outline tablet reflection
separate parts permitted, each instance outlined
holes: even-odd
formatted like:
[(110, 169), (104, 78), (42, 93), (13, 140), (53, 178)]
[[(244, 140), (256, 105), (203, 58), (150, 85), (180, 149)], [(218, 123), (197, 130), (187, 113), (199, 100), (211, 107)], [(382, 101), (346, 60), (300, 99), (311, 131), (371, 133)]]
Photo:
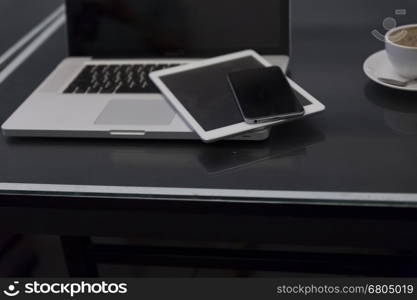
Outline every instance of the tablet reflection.
[(270, 139), (264, 142), (237, 142), (229, 143), (226, 141), (203, 148), (198, 155), (198, 159), (202, 165), (210, 175), (222, 175), (226, 173), (232, 173), (255, 167), (261, 164), (272, 165), (276, 168), (290, 167), (300, 161), (308, 153), (308, 147), (325, 140), (325, 136), (307, 121), (300, 121), (283, 125), (272, 130)]
[(194, 172), (201, 175), (201, 171), (209, 176), (216, 176), (243, 171), (260, 165), (264, 163), (275, 168), (280, 167), (290, 167), (298, 161), (305, 157), (308, 151), (308, 147), (325, 140), (325, 136), (307, 121), (300, 121), (283, 125), (274, 129), (269, 140), (260, 142), (254, 141), (223, 141), (211, 144), (205, 144), (199, 141), (160, 142), (152, 141), (143, 141), (134, 149), (116, 150), (111, 153), (111, 159), (114, 164), (135, 167), (139, 170), (163, 170), (167, 173), (173, 171)]

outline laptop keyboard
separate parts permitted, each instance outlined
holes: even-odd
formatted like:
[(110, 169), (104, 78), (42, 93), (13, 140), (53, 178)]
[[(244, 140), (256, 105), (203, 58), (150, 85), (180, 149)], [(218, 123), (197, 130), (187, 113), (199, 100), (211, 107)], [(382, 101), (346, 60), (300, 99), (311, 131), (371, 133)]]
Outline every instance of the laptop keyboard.
[(128, 65), (124, 64), (122, 65), (89, 65), (84, 68), (75, 79), (64, 91), (65, 94), (112, 94), (135, 93), (159, 93), (159, 91), (148, 76), (151, 72), (177, 66), (180, 64), (164, 64)]

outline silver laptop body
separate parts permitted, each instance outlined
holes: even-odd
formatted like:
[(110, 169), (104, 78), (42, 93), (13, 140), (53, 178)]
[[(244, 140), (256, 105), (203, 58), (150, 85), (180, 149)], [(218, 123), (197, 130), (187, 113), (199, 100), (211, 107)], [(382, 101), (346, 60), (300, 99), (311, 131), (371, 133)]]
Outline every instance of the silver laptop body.
[[(67, 0), (67, 19), (69, 35), (70, 56), (62, 62), (2, 126), (3, 134), (8, 136), (31, 137), (111, 138), (152, 139), (200, 139), (156, 90), (149, 89), (145, 92), (138, 91), (130, 92), (129, 88), (132, 84), (132, 76), (140, 76), (139, 69), (149, 67), (182, 64), (208, 57), (208, 52), (220, 54), (244, 49), (250, 46), (243, 36), (247, 34), (244, 28), (237, 28), (243, 34), (232, 42), (238, 46), (233, 50), (229, 44), (222, 42), (222, 38), (215, 38), (206, 45), (197, 47), (188, 46), (193, 43), (197, 45), (204, 44), (204, 39), (198, 36), (196, 30), (191, 30), (194, 16), (189, 18), (180, 26), (174, 26), (172, 37), (154, 41), (148, 38), (148, 32), (141, 32), (138, 38), (132, 30), (138, 26), (153, 28), (160, 24), (161, 20), (139, 22), (126, 25), (127, 20), (141, 17), (142, 8), (144, 16), (153, 16), (158, 11), (157, 17), (162, 17), (167, 26), (176, 19), (163, 13), (165, 0), (126, 0), (122, 2), (128, 7), (116, 8), (108, 8), (112, 0)], [(257, 8), (269, 12), (273, 9), (280, 9), (275, 14), (282, 16), (279, 31), (282, 37), (279, 41), (267, 44), (269, 35), (276, 36), (276, 29), (257, 40), (258, 33), (254, 35), (254, 46), (266, 44), (262, 47), (253, 47), (273, 64), (279, 66), (286, 71), (289, 61), (289, 42), (288, 1), (274, 0), (260, 0)], [(171, 2), (181, 2), (183, 6), (173, 7), (171, 3), (167, 9), (175, 15), (183, 16), (196, 11), (194, 2), (206, 6), (204, 14), (210, 14), (214, 2), (187, 0)], [(264, 129), (233, 138), (241, 140), (263, 140), (269, 138), (269, 129)], [(242, 5), (242, 1), (234, 0), (243, 19), (252, 13), (254, 4)], [(93, 81), (97, 69), (106, 76), (110, 76), (113, 86), (104, 92), (106, 77), (100, 79), (100, 85)], [(88, 73), (88, 78), (77, 87), (77, 81), (83, 73)], [(275, 23), (273, 19), (258, 25), (265, 27), (262, 32)], [(135, 72), (123, 73), (128, 75), (118, 75), (117, 69), (128, 70), (131, 66)], [(162, 26), (151, 33), (164, 36), (164, 28)], [(83, 27), (82, 18), (94, 19), (88, 26)], [(132, 40), (132, 35), (142, 43), (129, 42), (126, 46), (121, 41)], [(132, 53), (143, 53), (143, 58), (132, 59), (127, 57), (138, 57)], [(203, 26), (199, 34), (211, 36)], [(221, 44), (224, 48), (211, 50), (214, 44)], [(219, 13), (213, 9), (212, 16), (208, 15), (207, 20), (213, 20), (214, 13)], [(220, 20), (225, 13), (220, 13), (216, 20)], [(138, 78), (135, 86), (143, 84)], [(113, 15), (113, 9), (122, 10)], [(228, 20), (223, 20), (224, 26), (228, 26)], [(90, 31), (94, 31), (99, 36), (93, 36)], [(113, 70), (106, 75), (103, 70)], [(180, 40), (179, 45), (174, 44), (176, 40)], [(147, 43), (146, 47), (136, 45)], [(114, 59), (105, 58), (112, 56), (118, 57)], [(164, 48), (162, 52), (157, 46)], [(111, 45), (107, 50), (105, 45)], [(106, 37), (107, 33), (113, 37)], [(122, 87), (118, 81), (122, 81)], [(116, 77), (126, 77), (122, 79)]]

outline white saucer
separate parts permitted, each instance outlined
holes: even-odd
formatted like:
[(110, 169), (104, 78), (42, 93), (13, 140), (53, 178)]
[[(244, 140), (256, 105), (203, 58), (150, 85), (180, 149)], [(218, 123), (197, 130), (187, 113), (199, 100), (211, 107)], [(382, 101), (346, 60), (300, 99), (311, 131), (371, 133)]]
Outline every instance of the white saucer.
[(388, 58), (388, 56), (385, 50), (382, 50), (370, 56), (365, 62), (363, 68), (366, 75), (373, 81), (379, 84), (390, 88), (407, 91), (413, 91), (417, 92), (417, 80), (412, 82), (405, 87), (401, 87), (388, 84), (379, 80), (378, 78), (388, 78), (397, 80), (406, 81), (407, 80), (396, 74)]

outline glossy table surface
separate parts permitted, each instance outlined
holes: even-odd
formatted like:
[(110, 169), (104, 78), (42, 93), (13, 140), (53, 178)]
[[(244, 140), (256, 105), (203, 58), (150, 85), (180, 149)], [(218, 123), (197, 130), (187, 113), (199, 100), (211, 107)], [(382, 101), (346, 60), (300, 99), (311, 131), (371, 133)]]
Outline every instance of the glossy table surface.
[[(180, 199), (212, 201), (287, 203), (309, 203), (399, 205), (417, 206), (417, 93), (405, 93), (378, 86), (370, 81), (362, 72), (362, 64), (369, 55), (383, 48), (383, 44), (369, 33), (375, 28), (381, 31), (383, 19), (394, 15), (394, 10), (404, 6), (408, 12), (406, 16), (397, 16), (399, 23), (417, 23), (417, 4), (413, 1), (379, 1), (376, 9), (374, 1), (304, 1), (295, 1), (292, 12), (293, 40), (290, 69), (291, 77), (328, 107), (324, 113), (305, 120), (274, 128), (270, 140), (263, 142), (223, 142), (207, 145), (197, 141), (155, 141), (11, 138), (0, 136), (0, 194), (76, 194), (80, 196), (99, 195), (116, 196), (122, 194), (139, 199), (152, 197), (174, 200)], [(65, 27), (62, 27), (0, 85), (0, 123), (4, 122), (36, 87), (66, 55)], [(8, 44), (0, 44), (0, 52), (4, 51), (26, 31), (20, 28), (8, 36)], [(45, 17), (58, 5), (59, 1), (40, 1), (47, 3), (36, 13)], [(10, 16), (6, 22), (15, 22)], [(35, 18), (28, 23), (38, 23)]]

